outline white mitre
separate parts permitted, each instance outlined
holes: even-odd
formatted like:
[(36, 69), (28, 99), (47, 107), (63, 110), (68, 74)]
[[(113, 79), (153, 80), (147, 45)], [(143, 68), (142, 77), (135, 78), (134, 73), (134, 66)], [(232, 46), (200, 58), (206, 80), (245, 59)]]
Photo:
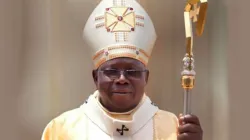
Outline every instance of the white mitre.
[(86, 24), (84, 29), (83, 34), (84, 39), (92, 51), (91, 54), (96, 68), (98, 68), (100, 65), (109, 60), (120, 57), (127, 57), (136, 59), (140, 61), (147, 66), (150, 57), (156, 40), (156, 34), (154, 26), (149, 16), (139, 3), (135, 0), (102, 0), (95, 9), (90, 16)]

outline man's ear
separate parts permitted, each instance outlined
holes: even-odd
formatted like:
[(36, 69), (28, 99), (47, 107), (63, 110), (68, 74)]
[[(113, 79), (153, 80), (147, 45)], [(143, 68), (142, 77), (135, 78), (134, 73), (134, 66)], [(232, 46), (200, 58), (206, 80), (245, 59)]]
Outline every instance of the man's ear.
[(97, 85), (98, 78), (97, 71), (98, 70), (92, 70), (92, 76), (95, 84)]

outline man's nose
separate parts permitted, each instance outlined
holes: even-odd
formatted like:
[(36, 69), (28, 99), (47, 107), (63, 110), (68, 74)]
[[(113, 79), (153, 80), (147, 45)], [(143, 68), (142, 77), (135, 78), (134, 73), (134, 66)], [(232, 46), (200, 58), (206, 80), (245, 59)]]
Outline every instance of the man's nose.
[(117, 79), (117, 83), (122, 84), (128, 84), (129, 83), (128, 79), (127, 79), (125, 74), (124, 71), (121, 71), (119, 78)]

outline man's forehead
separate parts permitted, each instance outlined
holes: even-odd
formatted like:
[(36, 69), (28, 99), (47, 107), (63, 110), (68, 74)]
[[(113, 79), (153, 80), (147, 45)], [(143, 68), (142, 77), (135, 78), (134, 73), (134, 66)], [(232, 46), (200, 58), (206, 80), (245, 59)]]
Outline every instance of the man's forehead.
[(100, 67), (104, 67), (105, 65), (105, 67), (110, 66), (130, 66), (141, 67), (145, 67), (145, 65), (138, 60), (136, 59), (124, 57), (119, 57), (121, 58), (117, 58), (109, 60), (103, 63)]

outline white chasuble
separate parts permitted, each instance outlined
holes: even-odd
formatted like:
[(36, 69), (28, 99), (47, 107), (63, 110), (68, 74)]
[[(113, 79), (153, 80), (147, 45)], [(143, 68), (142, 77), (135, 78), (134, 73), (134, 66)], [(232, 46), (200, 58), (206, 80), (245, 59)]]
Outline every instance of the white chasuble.
[(113, 117), (104, 110), (99, 104), (97, 98), (99, 94), (97, 90), (93, 95), (91, 95), (85, 103), (79, 108), (66, 112), (54, 119), (48, 124), (43, 133), (42, 140), (177, 140), (177, 128), (178, 124), (177, 119), (173, 114), (165, 111), (159, 110), (151, 101), (147, 95), (140, 105), (132, 114), (131, 119), (120, 119)]

